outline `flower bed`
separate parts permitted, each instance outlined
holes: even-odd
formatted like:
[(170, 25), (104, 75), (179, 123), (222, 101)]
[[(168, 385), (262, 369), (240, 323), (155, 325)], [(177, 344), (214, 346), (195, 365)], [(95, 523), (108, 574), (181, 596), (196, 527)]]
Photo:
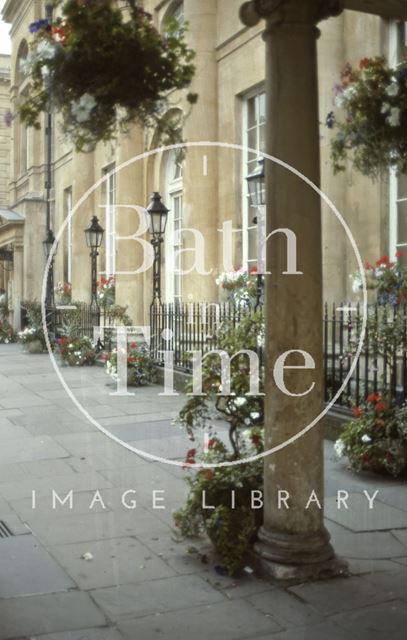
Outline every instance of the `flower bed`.
[[(148, 346), (145, 344), (138, 344), (134, 342), (129, 344), (127, 352), (127, 384), (130, 386), (141, 386), (146, 385), (152, 382), (154, 378), (154, 370), (153, 361), (151, 358)], [(106, 373), (115, 380), (118, 380), (118, 353), (116, 348), (106, 357)]]
[(344, 425), (344, 431), (335, 444), (335, 451), (338, 457), (348, 457), (352, 468), (357, 471), (362, 471), (366, 470), (380, 473), (384, 473), (397, 477), (407, 471), (407, 404), (400, 408), (390, 402), (388, 398), (376, 393), (371, 393), (363, 404), (353, 408), (354, 419)]
[(70, 366), (89, 366), (95, 364), (97, 354), (96, 349), (89, 337), (75, 337), (63, 336), (57, 339), (57, 347), (56, 352), (60, 357), (62, 361)]

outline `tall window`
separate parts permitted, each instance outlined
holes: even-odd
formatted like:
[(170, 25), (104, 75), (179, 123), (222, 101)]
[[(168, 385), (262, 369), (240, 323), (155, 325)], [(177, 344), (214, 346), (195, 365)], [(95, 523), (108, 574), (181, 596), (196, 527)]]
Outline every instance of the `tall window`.
[[(16, 171), (18, 176), (26, 173), (28, 166), (29, 142), (27, 126), (18, 117), (15, 121), (15, 149)], [(27, 81), (25, 62), (29, 52), (27, 43), (24, 39), (20, 45), (17, 56), (15, 75), (15, 81), (17, 89), (17, 99), (25, 93)]]
[(115, 164), (113, 163), (103, 170), (103, 175), (108, 176), (103, 183), (102, 196), (102, 203), (105, 208), (105, 271), (107, 277), (115, 275), (116, 269), (116, 181)]
[(171, 212), (168, 219), (168, 227), (165, 235), (166, 275), (166, 297), (167, 301), (180, 302), (182, 297), (182, 277), (179, 272), (182, 267), (179, 252), (182, 247), (182, 238), (181, 234), (182, 224), (183, 194), (183, 173), (182, 164), (178, 161), (176, 152), (169, 153), (167, 168), (167, 185), (169, 208)]
[(72, 211), (72, 188), (70, 187), (64, 190), (64, 199), (63, 203), (64, 211), (64, 220), (68, 219), (67, 225), (64, 233), (65, 237), (64, 250), (64, 278), (65, 282), (72, 283), (72, 266), (73, 244), (72, 223), (72, 219), (68, 217)]
[(264, 91), (260, 91), (247, 97), (244, 102), (243, 118), (244, 138), (244, 143), (245, 148), (255, 149), (255, 152), (244, 151), (243, 156), (243, 174), (242, 178), (243, 192), (243, 205), (242, 209), (243, 217), (242, 223), (243, 231), (243, 264), (249, 269), (257, 264), (257, 228), (253, 221), (256, 215), (256, 211), (250, 206), (250, 202), (246, 179), (249, 174), (253, 172), (257, 165), (257, 159), (260, 153), (265, 151), (266, 119), (266, 97)]
[[(401, 250), (406, 263), (407, 261), (407, 174), (397, 176), (393, 169), (390, 175), (390, 239), (390, 254), (392, 258), (397, 250)], [(394, 66), (403, 58), (407, 55), (407, 23), (403, 22), (395, 22), (391, 25), (390, 46), (390, 64)]]

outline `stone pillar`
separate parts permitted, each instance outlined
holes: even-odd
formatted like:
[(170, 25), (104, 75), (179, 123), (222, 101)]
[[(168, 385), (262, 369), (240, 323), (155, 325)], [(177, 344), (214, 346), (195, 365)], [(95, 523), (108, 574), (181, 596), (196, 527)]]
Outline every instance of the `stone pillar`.
[[(86, 246), (84, 230), (89, 224), (92, 216), (96, 214), (103, 220), (102, 210), (95, 210), (95, 192), (93, 192), (82, 204), (76, 211), (72, 219), (73, 239), (72, 284), (73, 300), (80, 300), (86, 302), (90, 302), (91, 297), (90, 284), (91, 265), (89, 251)], [(95, 156), (94, 152), (88, 153), (74, 153), (73, 160), (73, 203), (74, 207), (83, 196), (94, 184), (96, 180), (95, 171)]]
[[(188, 23), (187, 39), (189, 44), (196, 53), (195, 61), (196, 71), (190, 90), (199, 94), (198, 102), (194, 107), (191, 115), (185, 123), (184, 138), (187, 142), (210, 141), (218, 141), (217, 108), (217, 78), (216, 45), (217, 26), (216, 22), (217, 4), (216, 0), (188, 0), (185, 4), (185, 18)], [(192, 147), (187, 150), (185, 163), (184, 180), (183, 227), (194, 229), (201, 232), (205, 240), (205, 267), (207, 271), (218, 267), (218, 156), (217, 148), (203, 147)], [(217, 297), (216, 275), (198, 275), (194, 269), (190, 274), (183, 276), (182, 283), (182, 293), (184, 301), (215, 301)], [(183, 270), (189, 270), (194, 262), (194, 254), (184, 253), (182, 266)], [(183, 249), (195, 247), (195, 242), (190, 232), (185, 232), (183, 242)]]
[(21, 303), (23, 299), (24, 292), (23, 291), (24, 283), (23, 279), (24, 269), (24, 248), (22, 243), (15, 243), (14, 248), (13, 282), (13, 307), (12, 322), (14, 330), (18, 332), (21, 328)]
[[(268, 241), (266, 288), (265, 314), (266, 318), (265, 442), (267, 450), (285, 442), (304, 428), (321, 412), (323, 405), (321, 204), (319, 196), (299, 178), (271, 161), (266, 161), (267, 207), (267, 233), (282, 228), (291, 229), (297, 236), (297, 269), (304, 275), (282, 275), (287, 269), (287, 239), (281, 232)], [(333, 14), (333, 3), (328, 0), (256, 0), (242, 6), (241, 15), (245, 24), (254, 25), (261, 17), (265, 18), (267, 117), (267, 153), (287, 162), (319, 186), (320, 179), (319, 128), (317, 57), (318, 20)], [(338, 572), (338, 564), (323, 522), (323, 427), (319, 424), (296, 442), (265, 458), (264, 485), (264, 521), (256, 548), (265, 573), (277, 580), (303, 581), (327, 577)], [(283, 379), (287, 390), (292, 394), (307, 394), (299, 397), (289, 396), (276, 385), (273, 372), (277, 359), (290, 350), (301, 350), (309, 353), (315, 363), (315, 369), (285, 369)], [(304, 355), (293, 353), (286, 358), (285, 366), (304, 366)], [(287, 498), (286, 504), (278, 500), (280, 490), (280, 498)], [(315, 495), (320, 504), (310, 500)]]

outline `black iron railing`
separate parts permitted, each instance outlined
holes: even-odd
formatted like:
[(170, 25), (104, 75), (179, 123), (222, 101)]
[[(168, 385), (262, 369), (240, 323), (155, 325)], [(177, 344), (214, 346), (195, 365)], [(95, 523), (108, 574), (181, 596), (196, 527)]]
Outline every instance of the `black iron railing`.
[[(323, 328), (323, 341), (325, 388), (325, 401), (330, 401), (345, 383), (343, 391), (335, 401), (336, 405), (347, 407), (351, 402), (359, 404), (370, 392), (389, 392), (400, 403), (407, 398), (407, 306), (403, 305), (385, 309), (379, 305), (370, 305), (368, 311), (369, 319), (362, 351), (351, 375), (348, 377), (354, 362), (363, 323), (362, 306), (349, 304), (333, 305), (326, 304), (324, 309)], [(226, 321), (233, 327), (246, 315), (254, 311), (248, 306), (225, 303), (220, 304), (190, 303), (168, 304), (155, 303), (151, 308), (151, 352), (156, 364), (163, 365), (163, 350), (174, 352), (174, 367), (186, 372), (191, 372), (191, 351), (205, 352), (218, 348), (218, 333)], [(392, 340), (393, 329), (397, 325), (397, 339)], [(381, 339), (377, 338), (379, 325)], [(383, 348), (383, 335), (385, 339), (385, 348)]]

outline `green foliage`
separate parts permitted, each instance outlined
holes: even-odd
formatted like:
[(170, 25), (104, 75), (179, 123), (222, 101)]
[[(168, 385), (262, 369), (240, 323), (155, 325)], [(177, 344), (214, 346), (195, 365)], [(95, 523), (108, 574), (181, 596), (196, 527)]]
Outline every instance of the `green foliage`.
[(42, 345), (44, 350), (46, 348), (45, 335), (44, 336), (43, 326), (41, 306), (39, 302), (35, 300), (31, 301), (25, 301), (21, 303), (21, 307), (25, 310), (27, 318), (27, 327), (18, 333), (18, 340), (23, 344), (39, 341)]
[[(175, 525), (182, 536), (196, 536), (205, 531), (215, 546), (229, 575), (236, 575), (243, 566), (262, 520), (262, 509), (251, 509), (251, 492), (261, 490), (263, 485), (263, 459), (252, 462), (246, 462), (231, 466), (199, 469), (195, 474), (192, 466), (195, 461), (196, 449), (190, 449), (187, 454), (186, 464), (190, 470), (191, 475), (187, 480), (190, 490), (186, 505), (174, 514)], [(245, 431), (240, 440), (240, 458), (246, 458), (261, 453), (263, 449), (263, 435), (261, 429), (255, 427)], [(214, 437), (209, 440), (207, 453), (201, 459), (207, 465), (236, 461), (236, 455), (230, 453), (219, 438)], [(232, 491), (235, 497), (235, 508), (232, 508)], [(214, 506), (214, 509), (204, 509), (203, 504)]]
[(0, 344), (8, 344), (16, 341), (16, 336), (12, 326), (10, 324), (6, 318), (2, 317), (0, 312)]
[(384, 398), (379, 394), (374, 393), (369, 395), (364, 403), (358, 407), (354, 407), (354, 419), (344, 425), (344, 430), (340, 438), (335, 444), (335, 449), (338, 457), (347, 456), (353, 468), (357, 471), (367, 470), (384, 473), (397, 477), (407, 471), (407, 404), (398, 409), (388, 398)]
[[(128, 345), (127, 356), (127, 384), (130, 386), (143, 386), (150, 383), (154, 380), (154, 363), (151, 357), (149, 348), (146, 344), (133, 342)], [(106, 358), (106, 371), (114, 380), (118, 380), (118, 364), (117, 349), (114, 349)]]
[[(264, 396), (252, 396), (248, 395), (250, 388), (249, 373), (250, 373), (248, 356), (244, 354), (236, 355), (231, 362), (231, 395), (221, 395), (221, 361), (219, 355), (209, 354), (204, 359), (202, 367), (202, 389), (206, 396), (190, 396), (178, 417), (178, 422), (186, 428), (189, 436), (194, 439), (194, 429), (201, 428), (211, 432), (213, 427), (209, 424), (214, 406), (217, 414), (230, 423), (229, 437), (234, 452), (238, 457), (240, 448), (238, 431), (251, 425), (262, 425), (264, 420)], [(243, 350), (259, 351), (264, 342), (264, 327), (263, 312), (261, 308), (255, 312), (246, 314), (235, 328), (231, 323), (225, 323), (219, 333), (219, 350), (223, 350), (231, 357)], [(261, 394), (264, 390), (263, 383), (264, 367), (259, 367), (260, 384), (259, 388)], [(192, 381), (186, 389), (190, 394), (193, 390)]]
[[(192, 62), (194, 55), (185, 42), (185, 28), (169, 20), (164, 34), (160, 34), (154, 26), (152, 16), (144, 11), (134, 0), (127, 0), (127, 12), (118, 8), (113, 0), (61, 0), (53, 3), (61, 7), (61, 17), (56, 18), (51, 27), (44, 19), (30, 25), (30, 31), (35, 34), (24, 69), (30, 74), (31, 82), (18, 107), (21, 120), (30, 126), (39, 127), (40, 115), (51, 108), (62, 117), (63, 130), (75, 144), (77, 150), (92, 150), (97, 142), (114, 139), (119, 129), (126, 132), (129, 124), (135, 122), (144, 128), (151, 127), (158, 130), (165, 142), (173, 142), (182, 125), (179, 118), (174, 120), (165, 116), (170, 108), (169, 94), (175, 90), (189, 87), (195, 70)], [(196, 95), (188, 94), (187, 99), (191, 105), (196, 101)]]
[(385, 173), (392, 167), (401, 173), (407, 172), (407, 60), (402, 61), (396, 68), (391, 68), (384, 57), (374, 57), (361, 60), (357, 69), (348, 64), (342, 70), (340, 83), (335, 87), (336, 95), (336, 106), (346, 114), (346, 118), (337, 118), (332, 111), (327, 118), (327, 126), (336, 129), (336, 134), (331, 143), (331, 155), (335, 173), (345, 170), (346, 160), (350, 157), (355, 168), (364, 175), (376, 178)]
[[(240, 354), (232, 359), (230, 372), (231, 390), (230, 395), (217, 395), (222, 393), (221, 363), (219, 355), (211, 354), (204, 359), (202, 367), (202, 388), (206, 396), (190, 396), (178, 417), (178, 422), (185, 427), (191, 440), (195, 440), (195, 430), (204, 428), (210, 435), (207, 451), (200, 458), (206, 467), (193, 474), (192, 470), (198, 452), (195, 448), (188, 451), (185, 463), (192, 473), (188, 480), (190, 490), (186, 505), (174, 515), (176, 525), (183, 536), (192, 536), (206, 531), (220, 555), (228, 573), (233, 576), (241, 569), (261, 523), (262, 510), (251, 509), (251, 492), (261, 490), (263, 482), (263, 459), (252, 462), (239, 462), (230, 466), (210, 466), (225, 462), (230, 463), (256, 456), (264, 450), (263, 436), (264, 404), (263, 396), (250, 396), (250, 373), (248, 355)], [(259, 351), (264, 343), (264, 325), (262, 308), (255, 312), (248, 312), (235, 327), (230, 323), (225, 323), (220, 330), (218, 337), (219, 350), (225, 351), (231, 358), (241, 350)], [(221, 417), (229, 423), (229, 449), (216, 435), (211, 421), (214, 409), (216, 417)], [(213, 510), (204, 509), (202, 501), (204, 491), (206, 504), (216, 506)], [(260, 382), (259, 389), (263, 393), (263, 367), (259, 369)], [(233, 510), (231, 502), (232, 492), (235, 492), (236, 506)], [(188, 390), (192, 392), (192, 382)]]
[(90, 338), (86, 336), (80, 337), (81, 336), (63, 336), (57, 339), (57, 348), (56, 352), (60, 356), (61, 360), (70, 366), (87, 366), (95, 364), (96, 358), (96, 350)]

